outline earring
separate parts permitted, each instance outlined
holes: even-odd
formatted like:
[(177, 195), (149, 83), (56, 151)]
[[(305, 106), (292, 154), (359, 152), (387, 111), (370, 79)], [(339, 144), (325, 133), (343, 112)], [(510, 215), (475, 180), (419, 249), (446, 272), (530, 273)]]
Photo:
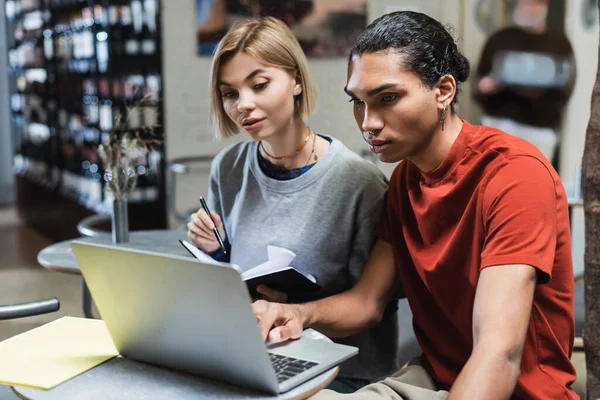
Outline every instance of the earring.
[(443, 131), (444, 131), (445, 121), (447, 109), (447, 106), (444, 106), (444, 108), (441, 113), (440, 120), (439, 120), (441, 124), (442, 130)]

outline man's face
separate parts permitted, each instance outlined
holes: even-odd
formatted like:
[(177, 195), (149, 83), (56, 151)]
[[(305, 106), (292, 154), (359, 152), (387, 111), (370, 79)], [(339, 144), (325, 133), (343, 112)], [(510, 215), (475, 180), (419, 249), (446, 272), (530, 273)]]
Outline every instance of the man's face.
[(354, 57), (349, 64), (346, 91), (351, 98), (355, 119), (372, 151), (384, 162), (392, 162), (419, 157), (427, 148), (439, 123), (436, 95), (436, 91), (425, 86), (419, 76), (414, 73), (406, 71), (402, 66), (402, 55), (397, 52), (377, 52)]

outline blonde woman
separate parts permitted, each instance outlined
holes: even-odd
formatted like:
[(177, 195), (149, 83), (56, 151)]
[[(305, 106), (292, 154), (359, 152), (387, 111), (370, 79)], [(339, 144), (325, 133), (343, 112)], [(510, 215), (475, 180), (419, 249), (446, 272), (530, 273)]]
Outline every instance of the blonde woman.
[[(382, 210), (387, 183), (381, 172), (349, 150), (338, 139), (311, 131), (305, 122), (316, 107), (316, 90), (308, 70), (307, 61), (297, 41), (287, 26), (277, 19), (270, 17), (258, 20), (247, 20), (236, 24), (221, 41), (214, 55), (210, 81), (212, 122), (218, 135), (226, 138), (244, 130), (250, 140), (229, 146), (216, 156), (212, 165), (208, 202), (212, 219), (201, 209), (192, 215), (188, 233), (194, 244), (217, 259), (231, 262), (245, 270), (267, 261), (267, 245), (274, 245), (290, 250), (297, 255), (292, 264), (295, 268), (312, 275), (323, 288), (318, 294), (288, 298), (288, 294), (275, 291), (267, 287), (259, 287), (259, 292), (272, 301), (302, 302), (339, 293), (353, 286), (361, 273), (374, 242), (374, 228)], [(343, 364), (337, 381), (331, 387), (341, 392), (351, 392), (377, 377), (390, 373), (396, 369), (397, 320), (393, 311), (384, 322), (370, 330), (338, 341), (360, 347), (359, 355)], [(224, 255), (212, 231), (216, 225), (228, 251)]]

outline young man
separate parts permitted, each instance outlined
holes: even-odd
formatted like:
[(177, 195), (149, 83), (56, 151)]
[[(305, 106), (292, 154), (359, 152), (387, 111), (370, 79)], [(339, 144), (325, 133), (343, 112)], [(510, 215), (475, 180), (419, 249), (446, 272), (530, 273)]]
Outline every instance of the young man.
[[(469, 77), (469, 63), (459, 51), (453, 39), (440, 23), (420, 13), (402, 12), (385, 15), (372, 23), (356, 41), (350, 56), (346, 90), (354, 104), (354, 115), (366, 141), (384, 163), (402, 160), (391, 178), (385, 212), (377, 227), (378, 239), (361, 278), (351, 290), (316, 302), (292, 305), (260, 301), (253, 304), (264, 337), (276, 342), (300, 336), (303, 328), (312, 327), (332, 337), (352, 335), (379, 322), (398, 278), (402, 283), (414, 316), (414, 330), (423, 352), (420, 359), (388, 378), (347, 396), (352, 399), (523, 399), (577, 399), (570, 386), (576, 375), (570, 360), (574, 338), (573, 281), (567, 201), (560, 179), (547, 160), (533, 145), (493, 128), (471, 125), (454, 113), (459, 84)], [(338, 396), (325, 390), (315, 398), (326, 399)]]

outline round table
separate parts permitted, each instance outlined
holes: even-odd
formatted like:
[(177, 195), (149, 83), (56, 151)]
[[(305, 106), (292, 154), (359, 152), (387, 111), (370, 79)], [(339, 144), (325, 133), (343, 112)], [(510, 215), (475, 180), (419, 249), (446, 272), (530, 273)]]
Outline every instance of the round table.
[(281, 395), (270, 395), (187, 374), (165, 369), (151, 365), (130, 360), (119, 356), (108, 361), (70, 380), (47, 391), (21, 387), (11, 387), (19, 398), (30, 400), (73, 400), (77, 399), (96, 400), (121, 399), (167, 399), (190, 400), (217, 399), (240, 400), (291, 400), (304, 399), (324, 388), (334, 379), (338, 371), (337, 366)]
[[(119, 247), (151, 251), (183, 256), (190, 256), (189, 252), (179, 243), (179, 240), (189, 240), (187, 234), (187, 230), (149, 230), (145, 231), (131, 231), (129, 235), (129, 241), (124, 243), (118, 244)], [(37, 256), (37, 261), (44, 267), (53, 271), (82, 275), (76, 259), (72, 251), (71, 244), (73, 240), (103, 244), (112, 244), (112, 237), (110, 233), (106, 233), (93, 237), (84, 237), (58, 242), (46, 247), (39, 252)], [(83, 313), (86, 318), (93, 318), (92, 307), (92, 301), (90, 293), (82, 277), (82, 305)]]
[[(190, 256), (189, 252), (180, 244), (178, 240), (189, 240), (186, 230), (148, 230), (146, 231), (131, 231), (129, 235), (130, 239), (128, 242), (118, 244), (119, 247), (150, 251), (183, 256)], [(38, 262), (47, 269), (55, 271), (77, 274), (81, 274), (79, 267), (71, 248), (71, 242), (75, 240), (100, 244), (112, 244), (112, 238), (110, 232), (96, 237), (85, 237), (62, 241), (51, 245), (43, 249), (38, 253), (37, 258)]]

